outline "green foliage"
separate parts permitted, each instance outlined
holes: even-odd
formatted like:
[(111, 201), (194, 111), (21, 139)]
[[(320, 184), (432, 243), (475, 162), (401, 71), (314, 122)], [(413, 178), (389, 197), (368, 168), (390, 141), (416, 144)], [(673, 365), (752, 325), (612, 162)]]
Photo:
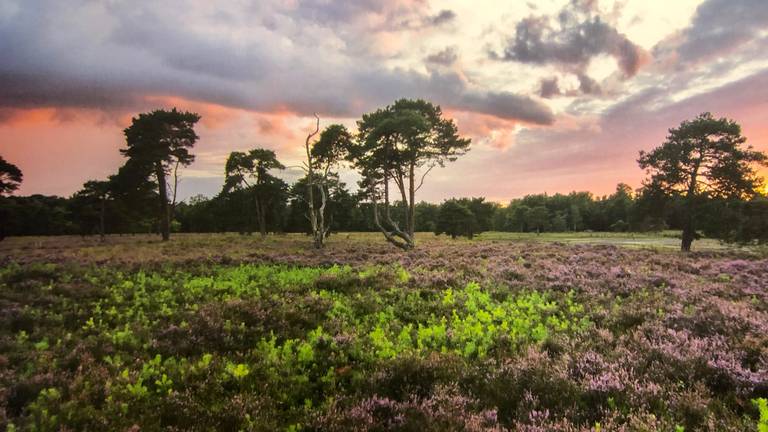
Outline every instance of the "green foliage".
[(280, 218), (276, 212), (286, 199), (288, 187), (284, 181), (269, 173), (273, 170), (282, 170), (286, 167), (278, 161), (276, 155), (272, 150), (257, 148), (246, 153), (242, 152), (231, 152), (226, 162), (224, 187), (222, 193), (236, 199), (238, 194), (247, 197), (244, 201), (250, 203), (242, 209), (246, 214), (253, 213), (262, 236), (266, 236), (268, 228), (268, 221)]
[[(195, 388), (210, 394), (209, 413), (226, 413), (220, 402), (234, 392), (257, 392), (261, 397), (288, 408), (276, 416), (273, 410), (268, 423), (278, 421), (287, 426), (314, 410), (328, 405), (339, 391), (360, 385), (365, 373), (378, 365), (407, 357), (429, 359), (434, 353), (471, 359), (499, 356), (528, 344), (542, 342), (548, 335), (565, 331), (579, 332), (587, 328), (580, 307), (568, 296), (555, 296), (534, 292), (493, 296), (476, 283), (435, 292), (406, 289), (413, 281), (411, 273), (401, 266), (331, 267), (293, 267), (253, 264), (194, 268), (167, 267), (154, 270), (124, 271), (105, 267), (88, 269), (77, 283), (99, 287), (98, 294), (82, 299), (59, 297), (57, 306), (30, 310), (41, 324), (13, 334), (14, 352), (30, 353), (25, 376), (49, 373), (60, 374), (69, 365), (46, 361), (55, 353), (68, 352), (80, 344), (90, 347), (89, 371), (79, 379), (83, 387), (72, 387), (64, 393), (57, 387), (41, 388), (32, 395), (24, 415), (13, 419), (14, 424), (35, 430), (55, 430), (61, 427), (90, 428), (102, 423), (122, 430), (137, 421), (145, 425), (167, 424), (178, 398)], [(13, 266), (0, 269), (0, 281), (7, 286), (35, 287), (42, 294), (56, 284), (66, 283), (72, 276), (55, 265), (23, 267)], [(237, 424), (267, 424), (265, 418), (237, 417)], [(92, 394), (105, 394), (103, 406), (96, 408), (89, 403)], [(57, 315), (61, 309), (68, 311), (66, 316)], [(195, 339), (193, 346), (183, 342)]]
[(759, 416), (757, 427), (758, 432), (768, 432), (768, 401), (764, 398), (758, 398), (751, 401), (758, 410)]
[(7, 161), (0, 155), (0, 196), (11, 193), (19, 187), (23, 179), (23, 173), (17, 166)]
[(444, 233), (454, 238), (461, 236), (472, 238), (478, 229), (477, 219), (470, 209), (456, 200), (446, 200), (439, 208), (435, 230), (435, 234), (439, 235)]

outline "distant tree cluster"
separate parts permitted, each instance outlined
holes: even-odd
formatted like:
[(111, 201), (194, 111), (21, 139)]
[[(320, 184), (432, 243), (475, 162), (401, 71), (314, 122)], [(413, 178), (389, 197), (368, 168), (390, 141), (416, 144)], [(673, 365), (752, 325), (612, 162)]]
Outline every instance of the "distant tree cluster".
[[(269, 233), (298, 232), (310, 235), (316, 248), (322, 248), (328, 235), (342, 231), (381, 231), (387, 241), (405, 250), (414, 248), (416, 231), (470, 238), (489, 230), (533, 233), (579, 231), (657, 231), (674, 228), (682, 231), (682, 250), (687, 251), (699, 233), (731, 242), (768, 242), (768, 197), (760, 192), (761, 181), (753, 166), (767, 163), (768, 157), (746, 145), (737, 123), (705, 113), (670, 130), (665, 143), (649, 152), (641, 152), (637, 163), (649, 174), (642, 187), (636, 190), (620, 183), (613, 194), (597, 197), (588, 192), (528, 195), (503, 205), (479, 197), (450, 199), (438, 204), (417, 201), (416, 194), (433, 168), (442, 166), (469, 151), (469, 140), (460, 137), (453, 121), (443, 118), (440, 108), (426, 101), (401, 99), (389, 106), (362, 116), (356, 135), (337, 123), (320, 131), (320, 118), (305, 142), (306, 159), (301, 166), (306, 174), (291, 185), (277, 176), (285, 167), (273, 150), (258, 148), (230, 153), (224, 168), (225, 179), (220, 193), (212, 198), (200, 196), (176, 203), (179, 170), (195, 160), (191, 151), (198, 138), (193, 128), (201, 117), (194, 113), (159, 110), (137, 116), (125, 131), (126, 147), (120, 151), (128, 159), (118, 172), (105, 180), (87, 182), (70, 199), (37, 195), (25, 197), (10, 196), (23, 180), (21, 170), (0, 157), (0, 236), (73, 234), (160, 233), (166, 241), (172, 232), (258, 232), (262, 238)], [(363, 178), (354, 192), (337, 175), (344, 166), (356, 169)]]

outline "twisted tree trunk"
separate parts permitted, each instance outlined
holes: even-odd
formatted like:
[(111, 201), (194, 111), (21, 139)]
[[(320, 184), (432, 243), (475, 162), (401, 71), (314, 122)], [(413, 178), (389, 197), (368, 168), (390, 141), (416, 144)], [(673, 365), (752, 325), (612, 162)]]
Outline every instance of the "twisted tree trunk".
[[(319, 131), (319, 118), (315, 113), (316, 123), (316, 129), (306, 136), (305, 147), (307, 159), (306, 169), (307, 173), (307, 184), (309, 217), (313, 236), (313, 246), (317, 249), (323, 249), (327, 230), (325, 223), (324, 215), (326, 203), (326, 196), (324, 188), (324, 179), (321, 183), (316, 177), (314, 168), (315, 162), (312, 156), (310, 145), (310, 141)], [(321, 204), (319, 208), (315, 209), (315, 186), (320, 192)]]

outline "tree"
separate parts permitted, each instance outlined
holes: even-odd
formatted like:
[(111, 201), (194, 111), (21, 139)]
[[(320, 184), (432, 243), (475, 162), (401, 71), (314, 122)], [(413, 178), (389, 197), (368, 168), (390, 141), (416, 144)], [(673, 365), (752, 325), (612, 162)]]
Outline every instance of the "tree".
[[(373, 216), (375, 224), (389, 242), (405, 250), (415, 247), (415, 215), (416, 193), (421, 187), (427, 174), (436, 166), (442, 166), (468, 151), (471, 140), (459, 137), (456, 125), (452, 120), (443, 118), (441, 108), (423, 100), (399, 99), (394, 104), (364, 115), (358, 122), (358, 139), (350, 146), (348, 158), (360, 172), (362, 176), (361, 187), (373, 204)], [(401, 225), (391, 217), (390, 204), (394, 200), (390, 190), (390, 183), (395, 184), (406, 210)], [(379, 201), (383, 201), (383, 216), (379, 208)]]
[(7, 161), (0, 155), (0, 196), (12, 193), (13, 192), (18, 189), (23, 179), (23, 173), (17, 166)]
[(440, 205), (438, 205), (422, 201), (416, 205), (416, 232), (435, 232), (436, 228)]
[(742, 199), (757, 196), (761, 180), (756, 175), (753, 164), (766, 164), (768, 157), (763, 153), (756, 151), (750, 146), (744, 146), (746, 138), (741, 135), (741, 128), (735, 121), (725, 118), (715, 118), (709, 112), (698, 115), (695, 119), (684, 121), (676, 128), (670, 129), (665, 143), (647, 153), (641, 150), (638, 163), (646, 172), (649, 177), (644, 183), (644, 188), (657, 190), (669, 197), (680, 197), (683, 201), (682, 239), (681, 251), (689, 251), (696, 234), (697, 211), (702, 201), (709, 198)]
[(231, 152), (226, 162), (225, 175), (224, 193), (246, 189), (252, 193), (255, 213), (260, 233), (262, 238), (267, 237), (267, 216), (273, 211), (273, 206), (285, 193), (287, 186), (283, 181), (269, 173), (273, 169), (283, 170), (285, 166), (277, 160), (275, 152), (267, 149), (256, 148), (247, 153), (241, 152)]
[(568, 227), (566, 215), (562, 211), (557, 211), (551, 219), (551, 231), (556, 232), (563, 232), (567, 231)]
[(606, 211), (608, 221), (615, 223), (619, 221), (626, 223), (629, 221), (632, 210), (633, 202), (633, 192), (631, 187), (624, 183), (619, 183), (616, 188), (616, 191), (606, 199)]
[(722, 239), (727, 242), (743, 244), (768, 244), (768, 196), (757, 196), (749, 200), (739, 200), (717, 199), (708, 201), (702, 210), (702, 220), (701, 227), (706, 235)]
[(319, 132), (319, 117), (315, 116), (317, 121), (315, 130), (308, 135), (305, 141), (305, 147), (307, 160), (304, 164), (306, 175), (306, 200), (314, 247), (319, 250), (324, 247), (326, 237), (330, 229), (330, 224), (326, 222), (326, 213), (331, 183), (338, 183), (338, 178), (331, 170), (343, 160), (352, 142), (352, 136), (348, 131), (345, 126), (337, 124), (331, 125), (324, 129), (316, 143), (310, 144), (311, 139)]
[(111, 201), (114, 212), (112, 224), (115, 229), (121, 232), (150, 232), (157, 224), (157, 218), (148, 213), (145, 209), (153, 207), (154, 203), (158, 202), (158, 185), (151, 178), (151, 172), (149, 175), (142, 161), (130, 159), (120, 168), (117, 173), (109, 177)]
[(482, 197), (475, 197), (473, 198), (462, 198), (458, 200), (462, 205), (467, 207), (473, 214), (476, 220), (476, 225), (474, 230), (474, 234), (478, 234), (492, 229), (493, 219), (495, 212), (497, 211), (498, 205), (492, 202), (488, 202)]
[[(167, 241), (170, 236), (170, 224), (176, 200), (176, 194), (178, 183), (178, 167), (183, 166), (189, 166), (194, 160), (194, 156), (189, 151), (199, 138), (194, 129), (194, 125), (200, 120), (200, 116), (195, 113), (177, 111), (174, 107), (171, 111), (157, 110), (134, 117), (131, 126), (124, 130), (127, 148), (120, 150), (122, 154), (135, 162), (135, 166), (148, 176), (154, 176), (158, 188), (160, 208), (159, 223), (163, 241)], [(173, 177), (172, 190), (172, 201), (169, 202), (167, 177), (171, 173)]]
[[(107, 202), (111, 196), (111, 185), (109, 181), (98, 181), (92, 180), (86, 182), (81, 190), (74, 195), (71, 200), (75, 211), (79, 217), (81, 228), (81, 234), (86, 234), (88, 230), (92, 225), (93, 219), (97, 219), (97, 226), (101, 241), (105, 240), (105, 228), (106, 210)], [(98, 216), (92, 219), (92, 215)]]
[(532, 208), (527, 212), (525, 222), (528, 229), (532, 231), (534, 230), (538, 233), (549, 230), (550, 224), (550, 216), (549, 211), (543, 204)]
[[(7, 161), (0, 155), (0, 199), (3, 199), (4, 195), (10, 194), (18, 188), (22, 181), (23, 177), (22, 171), (15, 165)], [(0, 241), (4, 239), (6, 235), (6, 227), (8, 226), (11, 212), (4, 203), (1, 203), (0, 210)]]
[(458, 236), (464, 236), (472, 239), (475, 233), (477, 222), (476, 217), (469, 208), (458, 200), (452, 199), (444, 202), (439, 208), (435, 230), (435, 234), (439, 235), (443, 233), (450, 235), (453, 240)]

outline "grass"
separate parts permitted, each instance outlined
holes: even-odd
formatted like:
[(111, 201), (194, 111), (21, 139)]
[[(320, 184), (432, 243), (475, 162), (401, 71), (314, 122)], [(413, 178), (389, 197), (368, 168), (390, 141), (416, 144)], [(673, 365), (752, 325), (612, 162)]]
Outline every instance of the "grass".
[[(276, 252), (302, 254), (307, 252), (311, 245), (308, 237), (301, 234), (270, 235), (267, 239), (233, 233), (220, 234), (173, 234), (170, 243), (161, 243), (157, 235), (109, 235), (103, 243), (96, 237), (63, 236), (53, 237), (13, 237), (0, 242), (0, 260), (61, 262), (66, 261), (97, 262), (120, 262), (177, 261), (207, 259), (215, 260), (223, 257), (236, 260), (252, 260), (255, 254)], [(594, 232), (556, 233), (522, 233), (492, 232), (482, 233), (473, 240), (461, 239), (452, 240), (444, 236), (436, 236), (431, 233), (417, 233), (417, 243), (424, 248), (446, 244), (469, 244), (480, 242), (553, 242), (569, 244), (613, 245), (662, 251), (674, 251), (679, 249), (679, 233), (671, 230), (663, 233), (616, 233)], [(380, 233), (337, 233), (328, 238), (328, 250), (346, 249), (351, 245), (365, 246), (378, 245), (385, 249), (390, 247), (384, 243)], [(724, 244), (712, 239), (702, 239), (694, 242), (693, 251), (734, 251), (764, 253), (766, 248), (747, 248)]]
[[(602, 244), (642, 248), (679, 250), (680, 246), (680, 231), (665, 231), (661, 233), (625, 233), (603, 232), (577, 232), (555, 233), (544, 233), (540, 234), (530, 233), (492, 232), (480, 234), (477, 239), (486, 240), (509, 241), (530, 241), (559, 242), (571, 244)], [(705, 239), (696, 240), (693, 245), (693, 251), (699, 251), (733, 249), (738, 249), (735, 246), (724, 244), (717, 239)]]

